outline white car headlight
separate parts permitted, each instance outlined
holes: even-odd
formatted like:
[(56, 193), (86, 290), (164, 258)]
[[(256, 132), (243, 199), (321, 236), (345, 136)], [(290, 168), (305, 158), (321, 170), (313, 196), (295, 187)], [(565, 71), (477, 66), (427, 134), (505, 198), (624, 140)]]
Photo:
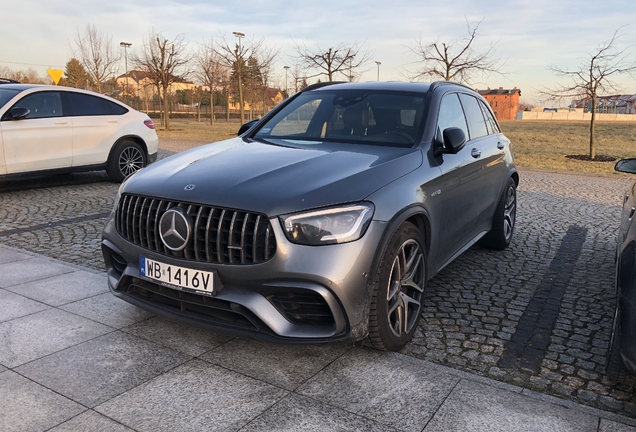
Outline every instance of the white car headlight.
[(279, 216), (285, 233), (290, 242), (299, 244), (316, 246), (321, 245), (343, 243), (357, 240), (363, 236), (372, 218), (374, 211), (373, 204), (365, 202), (353, 205), (329, 208), (301, 213)]

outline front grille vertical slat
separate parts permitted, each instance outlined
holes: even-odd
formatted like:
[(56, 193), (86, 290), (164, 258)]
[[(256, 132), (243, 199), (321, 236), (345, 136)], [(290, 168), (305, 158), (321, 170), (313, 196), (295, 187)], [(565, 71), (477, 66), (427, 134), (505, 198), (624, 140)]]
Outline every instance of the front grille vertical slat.
[(265, 261), (269, 260), (269, 255), (270, 235), (270, 225), (268, 224), (266, 229), (265, 232), (265, 240), (264, 257)]
[(244, 218), (241, 230), (240, 245), (240, 256), (241, 264), (245, 264), (246, 262), (246, 252), (245, 250), (246, 246), (245, 242), (246, 238), (246, 229), (247, 225), (250, 215), (249, 213), (246, 213), (244, 217)]
[(138, 228), (139, 239), (139, 244), (143, 247), (147, 247), (147, 242), (145, 245), (144, 243), (146, 236), (144, 236), (143, 231), (144, 225), (145, 227), (144, 220), (144, 214), (145, 208), (148, 198), (143, 198), (143, 199), (139, 213)]
[(234, 263), (234, 248), (235, 246), (233, 241), (234, 233), (234, 228), (236, 221), (237, 216), (238, 212), (233, 212), (233, 214), (231, 220), (230, 227), (228, 235), (228, 259), (230, 264)]
[(156, 247), (155, 250), (158, 252), (163, 252), (165, 249), (162, 245), (159, 232), (159, 228), (160, 214), (162, 206), (164, 203), (163, 201), (159, 201), (155, 215), (154, 227)]
[(254, 228), (253, 237), (253, 243), (252, 262), (254, 263), (258, 263), (257, 259), (258, 253), (257, 255), (258, 239), (258, 230), (261, 217), (259, 214), (256, 219)]
[(201, 221), (201, 216), (204, 210), (204, 206), (201, 206), (198, 211), (197, 214), (193, 230), (194, 232), (193, 236), (195, 257), (196, 261), (201, 261), (201, 253), (199, 249), (199, 228)]
[[(270, 221), (263, 215), (241, 211), (201, 205), (194, 203), (178, 202), (137, 195), (123, 194), (115, 211), (115, 226), (120, 235), (128, 241), (141, 247), (164, 255), (192, 261), (236, 265), (261, 263), (272, 258), (276, 250), (276, 241)], [(164, 213), (175, 206), (187, 210), (193, 233), (184, 251), (175, 252), (165, 247), (160, 237), (160, 220)]]
[(211, 241), (214, 237), (212, 234), (212, 224), (213, 216), (217, 209), (211, 209), (209, 215), (207, 219), (206, 228), (205, 241), (205, 245), (206, 259), (208, 262), (212, 262), (212, 256)]
[(131, 211), (132, 202), (134, 201), (135, 197), (131, 196), (128, 202), (126, 213), (125, 230), (125, 234), (129, 241), (133, 241), (134, 243), (134, 238), (131, 238), (130, 233), (131, 233), (130, 224), (132, 218), (130, 217)]
[(146, 230), (147, 244), (147, 248), (151, 250), (154, 248), (153, 243), (154, 235), (151, 235), (151, 223), (152, 219), (151, 215), (153, 210), (154, 202), (155, 204), (155, 199), (151, 199), (148, 210), (146, 222)]
[(222, 226), (226, 210), (222, 210), (219, 220), (217, 230), (217, 260), (219, 263), (223, 263), (222, 240), (223, 231)]

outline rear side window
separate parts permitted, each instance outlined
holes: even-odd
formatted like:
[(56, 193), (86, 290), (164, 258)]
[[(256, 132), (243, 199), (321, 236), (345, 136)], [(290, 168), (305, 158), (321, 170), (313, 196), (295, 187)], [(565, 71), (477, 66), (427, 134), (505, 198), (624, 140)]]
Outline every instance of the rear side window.
[(24, 118), (28, 119), (43, 118), (60, 117), (64, 115), (60, 93), (52, 91), (54, 92), (39, 92), (30, 94), (24, 97), (14, 104), (12, 108), (21, 107), (29, 109), (30, 113)]
[(68, 92), (69, 99), (73, 108), (73, 116), (89, 116), (112, 115), (120, 115), (126, 113), (126, 109), (114, 103), (102, 98), (90, 95), (80, 93)]
[(479, 104), (482, 110), (482, 113), (484, 117), (490, 134), (495, 134), (501, 132), (491, 112), (486, 105), (480, 100)]
[(488, 135), (487, 127), (483, 116), (482, 111), (476, 98), (465, 94), (460, 94), (460, 99), (466, 115), (471, 140)]
[(440, 107), (438, 119), (438, 134), (441, 140), (443, 130), (452, 127), (454, 127), (462, 129), (467, 137), (469, 136), (465, 117), (457, 94), (444, 95)]

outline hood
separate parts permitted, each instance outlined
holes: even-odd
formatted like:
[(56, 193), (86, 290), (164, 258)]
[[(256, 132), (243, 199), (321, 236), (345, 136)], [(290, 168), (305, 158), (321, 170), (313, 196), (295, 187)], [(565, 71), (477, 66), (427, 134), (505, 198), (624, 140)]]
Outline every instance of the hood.
[[(289, 142), (277, 141), (271, 144), (236, 138), (186, 151), (153, 164), (139, 172), (124, 185), (123, 192), (262, 213), (271, 217), (317, 207), (361, 200), (380, 188), (419, 167), (422, 162), (422, 155), (419, 149), (346, 144), (322, 143), (306, 144), (290, 147)], [(190, 190), (183, 189), (188, 185), (196, 185)]]

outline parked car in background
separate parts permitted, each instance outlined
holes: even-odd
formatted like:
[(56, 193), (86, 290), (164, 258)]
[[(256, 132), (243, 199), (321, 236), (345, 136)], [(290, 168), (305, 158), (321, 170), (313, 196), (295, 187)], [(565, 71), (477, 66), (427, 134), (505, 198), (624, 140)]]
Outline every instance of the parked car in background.
[[(627, 370), (636, 375), (636, 225), (633, 220), (636, 213), (635, 183), (626, 193), (623, 200), (623, 205), (617, 244), (616, 287), (616, 303), (606, 365), (607, 377), (613, 381), (622, 380)], [(636, 174), (636, 159), (625, 159), (618, 162), (615, 167), (616, 171), (632, 174)]]
[(515, 227), (517, 173), (509, 140), (503, 135), (486, 101), (472, 89), (454, 83), (392, 83), (327, 83), (310, 86), (284, 102), (236, 138), (187, 151), (164, 160), (134, 175), (120, 187), (114, 210), (103, 232), (102, 248), (110, 288), (114, 295), (153, 313), (236, 335), (249, 335), (280, 342), (309, 343), (367, 340), (378, 349), (399, 351), (411, 340), (420, 319), (428, 280), (474, 243), (499, 250), (508, 247)]
[(114, 99), (92, 92), (66, 87), (8, 83), (0, 85), (0, 178), (34, 173), (41, 174), (98, 170), (105, 170), (113, 181), (121, 182), (130, 175), (157, 159), (158, 139), (152, 120), (147, 116)]

